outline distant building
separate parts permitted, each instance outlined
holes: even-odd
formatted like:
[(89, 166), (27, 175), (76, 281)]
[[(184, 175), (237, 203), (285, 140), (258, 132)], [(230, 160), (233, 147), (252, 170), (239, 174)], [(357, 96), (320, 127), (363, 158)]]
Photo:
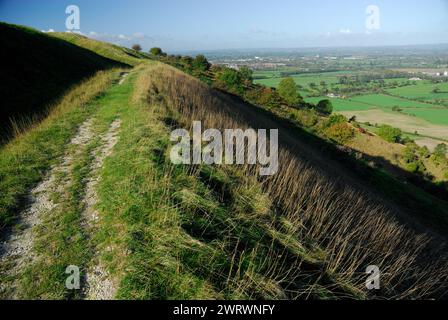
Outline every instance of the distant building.
[(409, 81), (421, 81), (422, 79), (418, 77), (412, 77), (414, 78), (410, 78)]
[(448, 76), (448, 71), (445, 71), (443, 75), (446, 76)]

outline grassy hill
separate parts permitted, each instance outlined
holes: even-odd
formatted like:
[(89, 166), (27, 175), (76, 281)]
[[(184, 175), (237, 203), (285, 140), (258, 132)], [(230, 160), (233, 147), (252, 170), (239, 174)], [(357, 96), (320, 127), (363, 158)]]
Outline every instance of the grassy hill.
[[(54, 37), (19, 27), (3, 26), (10, 32), (37, 43), (38, 51), (47, 42), (74, 52), (84, 52), (84, 58), (105, 61), (104, 70), (66, 90), (45, 119), (0, 148), (0, 279), (0, 298), (61, 299), (292, 299), (390, 298), (394, 299), (445, 298), (448, 284), (448, 253), (442, 237), (436, 232), (447, 228), (446, 203), (417, 192), (411, 193), (399, 182), (366, 169), (354, 159), (339, 157), (334, 145), (306, 132), (268, 111), (247, 103), (237, 97), (215, 89), (188, 75), (163, 63), (142, 59), (143, 63), (129, 71), (128, 64), (138, 63), (139, 55), (128, 58), (128, 50), (75, 35), (58, 34)], [(174, 128), (191, 129), (192, 120), (201, 120), (204, 128), (279, 128), (279, 171), (275, 176), (263, 177), (258, 175), (259, 166), (174, 165), (170, 160), (170, 134)], [(381, 270), (381, 289), (376, 291), (365, 290), (366, 268), (376, 264)], [(71, 290), (66, 287), (66, 267), (78, 266), (82, 274), (82, 290)], [(40, 72), (61, 72), (60, 78), (68, 75), (61, 68), (48, 71), (54, 65), (48, 62)], [(25, 61), (15, 69), (25, 73), (33, 61)], [(120, 62), (130, 73), (125, 79), (122, 75), (125, 69), (113, 69)], [(31, 49), (22, 38), (23, 49)], [(377, 186), (386, 185), (382, 194)], [(436, 221), (440, 230), (431, 227)], [(66, 37), (70, 43), (57, 37)]]
[(66, 41), (76, 45), (83, 48), (90, 50), (95, 53), (106, 58), (126, 64), (134, 66), (142, 62), (142, 59), (147, 59), (148, 55), (136, 51), (131, 49), (100, 41), (88, 38), (82, 35), (74, 33), (60, 32), (54, 32), (49, 35)]
[(126, 65), (120, 61), (107, 58), (80, 47), (30, 28), (2, 23), (0, 23), (0, 43), (4, 63), (2, 67), (2, 76), (6, 83), (0, 87), (0, 94), (2, 98), (2, 106), (0, 110), (0, 139), (12, 133), (11, 119), (20, 126), (35, 119), (46, 115), (50, 106), (74, 85), (100, 71)]

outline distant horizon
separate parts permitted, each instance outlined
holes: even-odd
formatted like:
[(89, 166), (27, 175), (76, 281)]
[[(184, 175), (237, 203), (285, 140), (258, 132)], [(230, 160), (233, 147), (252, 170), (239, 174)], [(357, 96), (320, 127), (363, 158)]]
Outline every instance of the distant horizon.
[(177, 53), (200, 52), (209, 52), (232, 51), (240, 51), (244, 52), (251, 51), (255, 51), (292, 50), (298, 50), (305, 49), (309, 50), (316, 49), (368, 49), (393, 48), (419, 47), (437, 47), (448, 46), (448, 41), (443, 43), (410, 44), (388, 45), (383, 45), (367, 46), (369, 45), (361, 46), (312, 46), (290, 47), (273, 47), (245, 48), (232, 48), (210, 49), (200, 49), (178, 50), (171, 51)]
[(200, 0), (117, 0), (111, 1), (101, 0), (54, 1), (0, 0), (0, 20), (12, 23), (30, 26), (39, 30), (67, 30), (68, 9), (72, 4), (79, 9), (79, 26), (77, 30), (92, 38), (128, 47), (137, 42), (146, 50), (152, 47), (160, 47), (170, 52), (197, 51), (204, 51), (270, 48), (315, 48), (366, 47), (438, 44), (448, 42), (448, 0), (407, 1), (403, 0), (390, 1), (386, 0), (321, 0), (315, 1), (293, 0), (270, 1), (266, 0), (248, 0), (244, 1), (230, 0), (223, 2)]
[[(276, 51), (274, 50), (283, 51), (290, 50), (290, 51), (307, 49), (306, 50), (312, 51), (313, 49), (318, 50), (326, 49), (327, 50), (336, 49), (341, 50), (345, 49), (349, 50), (360, 49), (369, 49), (392, 48), (421, 47), (421, 48), (428, 47), (439, 47), (448, 46), (448, 40), (447, 42), (433, 43), (423, 43), (395, 44), (363, 45), (327, 46), (323, 45), (319, 46), (314, 46), (280, 47), (263, 47), (243, 48), (245, 47), (237, 48), (227, 48), (205, 49), (180, 49), (167, 51), (169, 54), (192, 53), (210, 53), (227, 51), (232, 52), (265, 51)], [(28, 25), (13, 23), (6, 21), (0, 20), (0, 22), (15, 25), (28, 27), (44, 33), (63, 33), (69, 31), (63, 30), (40, 30), (32, 26)], [(102, 39), (98, 39), (82, 32), (73, 32), (91, 39), (110, 43), (120, 45), (126, 47), (131, 48), (132, 44), (127, 46), (127, 45), (115, 43)], [(161, 49), (166, 50), (162, 46)], [(136, 45), (139, 42), (135, 42)], [(149, 47), (145, 51), (150, 49)]]

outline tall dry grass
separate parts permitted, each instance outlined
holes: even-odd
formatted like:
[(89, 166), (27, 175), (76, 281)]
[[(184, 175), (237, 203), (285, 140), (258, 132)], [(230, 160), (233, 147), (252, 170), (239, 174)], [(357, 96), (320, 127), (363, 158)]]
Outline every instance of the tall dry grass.
[[(429, 235), (419, 232), (397, 220), (393, 207), (384, 203), (375, 195), (361, 188), (340, 170), (340, 166), (314, 150), (304, 147), (300, 140), (286, 132), (280, 131), (279, 169), (277, 174), (269, 177), (258, 177), (273, 202), (281, 211), (286, 219), (297, 227), (296, 237), (299, 241), (316, 245), (324, 249), (324, 267), (327, 272), (341, 281), (353, 284), (359, 288), (365, 290), (366, 266), (377, 265), (381, 272), (381, 291), (370, 292), (372, 297), (404, 299), (445, 298), (448, 288), (448, 257), (445, 245), (436, 243)], [(165, 65), (158, 64), (150, 67), (141, 86), (137, 91), (148, 90), (148, 100), (156, 99), (158, 103), (164, 103), (185, 127), (191, 129), (192, 121), (202, 121), (203, 129), (212, 128), (222, 129), (233, 128), (276, 128), (276, 123), (253, 108), (236, 103), (233, 99), (208, 87), (197, 80)], [(247, 174), (256, 175), (258, 170), (257, 166), (241, 166)]]

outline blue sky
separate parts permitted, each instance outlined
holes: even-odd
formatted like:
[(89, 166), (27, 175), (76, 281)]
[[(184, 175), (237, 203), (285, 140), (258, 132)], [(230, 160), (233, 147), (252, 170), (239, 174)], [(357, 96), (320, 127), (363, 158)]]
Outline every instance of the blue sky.
[[(335, 46), (366, 46), (441, 43), (448, 43), (448, 0), (303, 0), (207, 0), (69, 0), (0, 0), (0, 20), (12, 23), (23, 24), (42, 30), (65, 31), (66, 10), (67, 5), (78, 5), (81, 13), (81, 32), (92, 37), (125, 45), (140, 43), (146, 49), (152, 46), (160, 46), (169, 51), (226, 49), (241, 48), (285, 48)], [(368, 16), (366, 9), (368, 5), (376, 5), (380, 10), (380, 28), (376, 30), (367, 30), (365, 23)]]

